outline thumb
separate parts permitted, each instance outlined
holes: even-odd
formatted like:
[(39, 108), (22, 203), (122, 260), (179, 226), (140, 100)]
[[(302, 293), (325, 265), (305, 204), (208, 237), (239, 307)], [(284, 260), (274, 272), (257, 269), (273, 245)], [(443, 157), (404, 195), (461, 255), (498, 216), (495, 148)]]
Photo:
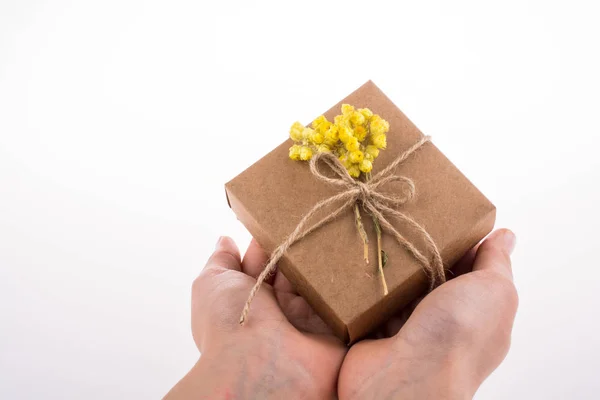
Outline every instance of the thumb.
[(238, 273), (241, 269), (241, 263), (239, 249), (233, 240), (228, 237), (220, 237), (213, 252), (202, 271), (194, 281), (192, 287), (192, 333), (198, 347), (202, 352), (202, 344), (209, 331), (216, 327), (224, 329), (228, 326), (234, 326), (235, 316), (241, 308), (235, 303), (237, 294), (244, 285), (245, 274)]
[(473, 267), (473, 271), (489, 271), (498, 273), (512, 280), (513, 276), (510, 256), (513, 251), (516, 244), (516, 237), (514, 233), (507, 229), (500, 229), (493, 233), (479, 246)]
[(205, 268), (226, 269), (241, 271), (241, 261), (239, 249), (233, 240), (227, 236), (223, 236), (218, 239), (214, 252), (209, 259), (205, 267)]

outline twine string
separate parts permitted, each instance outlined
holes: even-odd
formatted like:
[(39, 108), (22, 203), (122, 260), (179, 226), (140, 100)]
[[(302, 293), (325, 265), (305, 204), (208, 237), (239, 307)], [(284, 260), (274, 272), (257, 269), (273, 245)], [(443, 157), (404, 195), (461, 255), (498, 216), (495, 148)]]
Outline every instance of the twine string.
[[(336, 156), (330, 153), (318, 153), (309, 162), (310, 170), (314, 177), (328, 184), (343, 187), (343, 191), (319, 202), (302, 218), (292, 233), (273, 251), (268, 262), (250, 292), (239, 321), (242, 326), (247, 320), (250, 306), (265, 279), (274, 272), (277, 263), (291, 246), (314, 231), (338, 217), (344, 211), (360, 202), (365, 210), (379, 220), (382, 230), (393, 236), (399, 244), (405, 248), (417, 261), (422, 267), (429, 279), (431, 290), (445, 282), (445, 276), (443, 264), (440, 253), (430, 234), (418, 223), (408, 215), (396, 209), (413, 198), (416, 190), (414, 183), (410, 178), (393, 174), (394, 169), (431, 139), (428, 135), (424, 137), (398, 156), (393, 162), (366, 182), (352, 178)], [(431, 254), (430, 259), (426, 256), (397, 230), (387, 218), (393, 218), (412, 227), (422, 236)], [(395, 181), (402, 182), (404, 191), (401, 195), (392, 195), (379, 191), (380, 187)], [(323, 208), (342, 203), (325, 217), (309, 226), (309, 223)], [(335, 177), (328, 176), (321, 171), (325, 164)]]

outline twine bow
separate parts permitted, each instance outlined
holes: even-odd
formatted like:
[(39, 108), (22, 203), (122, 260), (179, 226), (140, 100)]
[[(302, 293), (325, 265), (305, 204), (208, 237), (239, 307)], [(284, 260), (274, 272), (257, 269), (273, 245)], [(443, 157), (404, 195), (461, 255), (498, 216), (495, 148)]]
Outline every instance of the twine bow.
[[(440, 253), (434, 241), (427, 231), (411, 217), (396, 209), (412, 199), (415, 193), (415, 186), (411, 178), (393, 174), (392, 171), (426, 143), (431, 141), (430, 136), (425, 136), (400, 155), (389, 165), (366, 182), (352, 178), (336, 156), (330, 153), (318, 153), (310, 161), (310, 170), (314, 177), (326, 183), (344, 188), (340, 193), (319, 202), (303, 217), (294, 230), (272, 253), (269, 261), (260, 275), (250, 293), (243, 309), (239, 322), (243, 325), (247, 319), (251, 303), (264, 281), (276, 269), (276, 264), (292, 245), (322, 226), (333, 220), (343, 212), (358, 203), (380, 223), (382, 229), (393, 236), (420, 264), (429, 278), (431, 290), (445, 282), (445, 276), (443, 264)], [(393, 217), (415, 229), (423, 238), (431, 253), (431, 260), (426, 257), (416, 246), (409, 241), (388, 221), (388, 217)], [(381, 186), (394, 181), (404, 182), (404, 193), (399, 196), (390, 195), (380, 191)], [(344, 202), (327, 216), (307, 228), (306, 227), (313, 217), (321, 210), (331, 205)], [(333, 178), (322, 173), (320, 168), (323, 163), (335, 174)]]

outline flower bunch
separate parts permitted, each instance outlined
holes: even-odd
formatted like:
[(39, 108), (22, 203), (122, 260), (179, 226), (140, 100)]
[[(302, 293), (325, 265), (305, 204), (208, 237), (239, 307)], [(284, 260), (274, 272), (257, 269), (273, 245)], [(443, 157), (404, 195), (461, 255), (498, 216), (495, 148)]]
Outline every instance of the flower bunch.
[(328, 121), (322, 114), (312, 122), (311, 127), (304, 127), (300, 122), (295, 122), (290, 129), (290, 137), (295, 143), (289, 150), (289, 157), (294, 160), (310, 160), (315, 153), (320, 152), (334, 153), (352, 177), (358, 178), (363, 173), (370, 173), (373, 167), (373, 162), (378, 157), (380, 149), (385, 149), (387, 145), (387, 139), (386, 134), (389, 130), (389, 123), (367, 108), (356, 109), (351, 105), (343, 104), (341, 108), (342, 114), (335, 117), (333, 122)]

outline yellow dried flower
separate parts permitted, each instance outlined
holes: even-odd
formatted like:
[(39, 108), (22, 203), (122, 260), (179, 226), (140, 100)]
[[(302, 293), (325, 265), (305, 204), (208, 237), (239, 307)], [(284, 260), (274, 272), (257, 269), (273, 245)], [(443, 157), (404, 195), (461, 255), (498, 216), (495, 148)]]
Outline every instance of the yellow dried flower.
[(335, 146), (339, 139), (339, 130), (337, 126), (333, 125), (325, 132), (324, 141), (328, 146), (333, 147)]
[(312, 127), (313, 129), (317, 129), (322, 123), (327, 122), (327, 120), (325, 116), (323, 115), (321, 115), (315, 119), (312, 123)]
[(300, 122), (295, 122), (290, 129), (290, 137), (295, 143), (289, 150), (289, 157), (294, 160), (310, 160), (317, 153), (332, 153), (336, 155), (352, 177), (359, 178), (361, 173), (370, 173), (373, 167), (373, 162), (379, 155), (380, 149), (385, 149), (387, 145), (387, 138), (386, 134), (389, 130), (389, 123), (367, 108), (355, 109), (352, 105), (343, 104), (341, 108), (342, 114), (335, 116), (333, 122), (328, 121), (324, 115), (319, 116), (313, 120), (310, 127), (304, 127)]
[(356, 126), (364, 124), (365, 120), (365, 118), (363, 114), (355, 111), (356, 112), (352, 112), (349, 121)]
[(370, 120), (371, 126), (373, 126), (375, 124), (381, 123), (382, 118), (378, 115), (373, 115)]
[(359, 165), (354, 164), (349, 167), (347, 167), (348, 172), (352, 177), (357, 178), (359, 177), (361, 172), (358, 166)]
[(291, 126), (290, 131), (290, 138), (295, 141), (301, 141), (302, 139), (302, 133), (305, 127), (299, 122), (296, 122)]
[(328, 145), (324, 144), (320, 144), (322, 145), (317, 146), (317, 151), (323, 153), (331, 153), (331, 149)]
[(366, 108), (362, 108), (357, 110), (359, 112), (364, 116), (366, 120), (369, 120), (373, 115), (373, 113), (370, 109)]
[(387, 139), (385, 134), (380, 134), (375, 136), (371, 136), (371, 140), (372, 144), (376, 146), (379, 149), (385, 149), (387, 146)]
[(332, 123), (328, 121), (325, 121), (318, 125), (318, 126), (316, 129), (317, 132), (324, 134), (332, 127)]
[(306, 140), (310, 140), (311, 137), (314, 132), (314, 130), (310, 128), (306, 127), (305, 127), (302, 132), (302, 139)]
[(354, 163), (360, 163), (364, 158), (364, 153), (359, 150), (355, 150), (357, 151), (352, 151), (350, 152), (348, 157), (351, 162)]
[(310, 138), (310, 141), (315, 144), (322, 144), (324, 140), (324, 135), (321, 133), (317, 132), (313, 132)]
[(371, 171), (373, 167), (372, 162), (366, 159), (365, 159), (360, 162), (359, 167), (360, 171), (367, 173), (371, 172)]
[(354, 151), (359, 150), (360, 146), (360, 145), (357, 138), (355, 137), (351, 137), (345, 144), (346, 149), (349, 151)]
[(303, 160), (310, 160), (312, 157), (313, 153), (310, 147), (306, 146), (301, 146), (300, 153), (300, 159)]
[(389, 129), (389, 123), (377, 115), (374, 115), (371, 119), (370, 124), (370, 128), (372, 135), (378, 135), (387, 133)]
[(300, 158), (300, 156), (301, 146), (295, 144), (289, 148), (289, 157), (293, 160), (299, 160)]
[(347, 124), (347, 118), (343, 115), (336, 115), (338, 116), (334, 117), (334, 124), (340, 126), (345, 124), (346, 122)]
[(352, 164), (348, 159), (347, 155), (345, 154), (341, 154), (343, 155), (340, 155), (338, 159), (339, 159), (343, 166), (347, 169), (349, 169), (352, 165)]
[(349, 116), (354, 112), (354, 108), (352, 105), (346, 104), (342, 104), (341, 109), (342, 112), (344, 116), (348, 117)]
[(367, 130), (364, 127), (364, 126), (359, 125), (354, 128), (354, 135), (358, 140), (359, 142), (363, 142), (365, 139), (367, 134)]
[(377, 158), (379, 154), (379, 150), (376, 146), (372, 145), (367, 145), (369, 146), (366, 146), (365, 152), (369, 155), (373, 157), (373, 159)]
[(385, 128), (382, 126), (374, 126), (376, 127), (371, 126), (371, 134), (375, 136), (381, 135), (386, 133)]
[(339, 139), (340, 139), (342, 143), (348, 143), (348, 142), (352, 137), (353, 133), (351, 128), (350, 128), (346, 125), (343, 125), (339, 126)]

